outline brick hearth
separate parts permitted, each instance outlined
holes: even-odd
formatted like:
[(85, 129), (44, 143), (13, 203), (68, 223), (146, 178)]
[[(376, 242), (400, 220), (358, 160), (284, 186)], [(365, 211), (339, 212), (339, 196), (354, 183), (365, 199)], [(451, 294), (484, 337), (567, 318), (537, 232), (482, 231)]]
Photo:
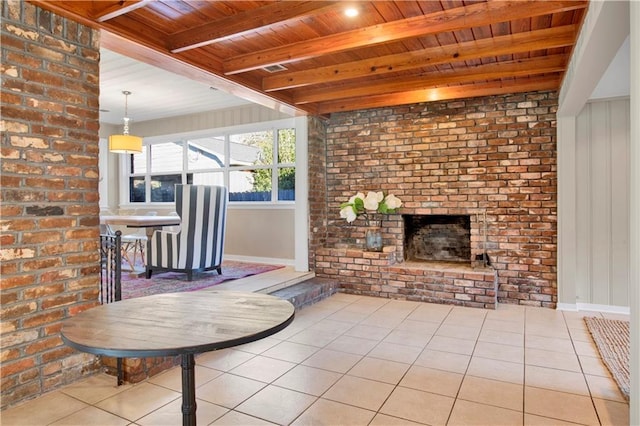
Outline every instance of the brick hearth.
[(490, 268), (473, 268), (469, 265), (455, 264), (443, 262), (396, 262), (395, 247), (386, 246), (383, 252), (369, 252), (354, 248), (340, 247), (319, 249), (316, 254), (316, 275), (331, 277), (338, 281), (342, 290), (347, 293), (368, 295), (436, 303), (454, 304), (464, 306), (495, 309), (497, 304), (496, 291), (496, 272)]

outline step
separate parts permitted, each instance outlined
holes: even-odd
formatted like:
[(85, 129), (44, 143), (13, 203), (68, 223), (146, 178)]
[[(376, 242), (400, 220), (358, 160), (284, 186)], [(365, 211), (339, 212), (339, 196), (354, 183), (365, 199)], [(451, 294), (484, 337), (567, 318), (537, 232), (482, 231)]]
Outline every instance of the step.
[(276, 291), (293, 285), (311, 278), (315, 277), (315, 272), (296, 272), (292, 266), (287, 266), (275, 270), (234, 280), (230, 280), (215, 286), (215, 290), (225, 290), (254, 292), (266, 294), (272, 293)]
[(338, 283), (334, 280), (326, 278), (319, 278), (315, 277), (269, 293), (271, 295), (287, 300), (292, 303), (297, 310), (303, 307), (313, 304), (330, 296), (337, 292), (338, 288)]

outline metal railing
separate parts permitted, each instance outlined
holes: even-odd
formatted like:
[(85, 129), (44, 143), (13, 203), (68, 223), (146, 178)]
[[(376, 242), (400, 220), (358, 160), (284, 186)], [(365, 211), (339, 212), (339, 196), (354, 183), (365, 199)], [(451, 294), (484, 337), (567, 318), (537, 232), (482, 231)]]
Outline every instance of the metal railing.
[[(117, 231), (113, 234), (100, 234), (100, 251), (101, 257), (99, 303), (101, 304), (116, 302), (122, 299), (121, 283), (122, 271), (122, 250), (121, 231)], [(122, 385), (124, 381), (123, 361), (121, 357), (116, 359), (117, 377), (117, 386)]]
[(121, 300), (122, 250), (121, 231), (116, 231), (114, 235), (105, 234), (101, 234), (100, 239), (101, 260), (100, 279), (100, 289), (99, 300), (101, 304), (110, 303)]

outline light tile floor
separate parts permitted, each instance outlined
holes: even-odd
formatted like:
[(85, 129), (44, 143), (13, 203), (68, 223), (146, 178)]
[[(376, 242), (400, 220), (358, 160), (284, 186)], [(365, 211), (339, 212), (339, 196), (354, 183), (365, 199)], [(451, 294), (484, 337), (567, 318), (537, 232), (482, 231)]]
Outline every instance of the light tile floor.
[[(601, 360), (585, 326), (581, 316), (604, 314), (564, 312), (541, 308), (501, 305), (494, 311), (339, 294), (297, 312), (294, 322), (278, 334), (250, 344), (200, 355), (196, 358), (197, 420), (199, 425), (415, 425), (419, 424), (438, 425), (627, 425), (629, 407)], [(1, 413), (1, 425), (177, 425), (181, 423), (180, 368), (176, 367), (139, 384), (116, 387), (114, 376), (96, 375)]]

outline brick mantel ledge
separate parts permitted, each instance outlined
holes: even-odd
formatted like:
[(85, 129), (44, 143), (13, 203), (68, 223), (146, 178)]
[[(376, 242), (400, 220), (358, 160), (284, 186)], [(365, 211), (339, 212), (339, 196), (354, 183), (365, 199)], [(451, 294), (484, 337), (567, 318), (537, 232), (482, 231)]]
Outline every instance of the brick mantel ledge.
[(455, 267), (435, 263), (409, 262), (397, 262), (395, 246), (385, 246), (382, 252), (370, 252), (357, 248), (345, 246), (319, 248), (316, 253), (316, 276), (336, 280), (339, 284), (340, 290), (346, 293), (425, 302), (493, 309), (497, 307), (497, 273), (493, 268)]

